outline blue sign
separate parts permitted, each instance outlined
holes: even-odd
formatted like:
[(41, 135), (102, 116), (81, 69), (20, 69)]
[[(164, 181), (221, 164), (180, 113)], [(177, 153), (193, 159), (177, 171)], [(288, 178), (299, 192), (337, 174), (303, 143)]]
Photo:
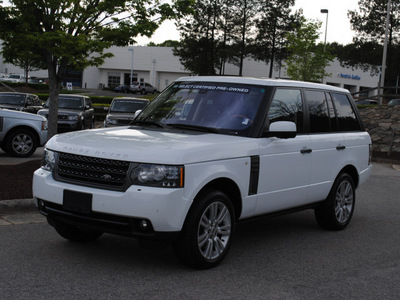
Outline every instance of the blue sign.
[(338, 77), (344, 78), (356, 80), (361, 80), (361, 77), (357, 75), (353, 75), (341, 73), (337, 74), (340, 76)]

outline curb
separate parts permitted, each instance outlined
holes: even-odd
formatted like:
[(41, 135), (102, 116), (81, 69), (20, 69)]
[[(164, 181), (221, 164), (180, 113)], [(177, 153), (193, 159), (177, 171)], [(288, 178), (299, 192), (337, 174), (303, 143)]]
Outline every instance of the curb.
[(17, 199), (13, 200), (1, 200), (0, 203), (0, 215), (7, 215), (25, 213), (37, 212), (37, 208), (35, 204), (33, 199)]

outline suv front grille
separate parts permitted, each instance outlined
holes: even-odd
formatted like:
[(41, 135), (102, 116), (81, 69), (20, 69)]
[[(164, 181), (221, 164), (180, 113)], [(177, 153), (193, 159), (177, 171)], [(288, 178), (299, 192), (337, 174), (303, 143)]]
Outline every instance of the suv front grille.
[(93, 186), (99, 188), (123, 189), (127, 181), (127, 175), (129, 170), (130, 164), (129, 162), (116, 160), (97, 158), (65, 153), (59, 153), (58, 163), (56, 170), (56, 179), (77, 184)]

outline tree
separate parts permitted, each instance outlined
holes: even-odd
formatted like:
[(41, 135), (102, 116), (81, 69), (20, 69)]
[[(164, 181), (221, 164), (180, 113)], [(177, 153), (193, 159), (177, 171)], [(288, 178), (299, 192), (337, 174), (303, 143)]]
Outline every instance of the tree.
[[(354, 50), (346, 57), (344, 61), (346, 65), (361, 67), (364, 70), (370, 69), (372, 73), (376, 73), (377, 68), (382, 62), (383, 45), (384, 43), (388, 0), (358, 0), (359, 9), (348, 12), (352, 29), (357, 33), (353, 40), (354, 44), (349, 50)], [(400, 47), (400, 0), (391, 0), (388, 36), (387, 65), (385, 80), (385, 85), (395, 85), (399, 73), (398, 66), (400, 63), (400, 57), (399, 53)]]
[(181, 62), (185, 68), (198, 75), (215, 75), (219, 64), (218, 49), (219, 45), (221, 14), (224, 4), (224, 0), (197, 0), (193, 8), (193, 14), (187, 17), (178, 25), (178, 29), (182, 37), (180, 46), (174, 48), (174, 55), (179, 56)]
[(116, 0), (112, 1), (106, 0), (10, 0), (12, 6), (0, 7), (0, 18), (4, 21), (0, 22), (0, 37), (3, 41), (3, 55), (9, 53), (24, 43), (40, 58), (40, 63), (44, 63), (48, 71), (50, 103), (49, 124), (49, 139), (57, 132), (58, 96), (63, 78), (70, 70), (81, 70), (89, 66), (97, 66), (102, 64), (107, 57), (112, 57), (111, 53), (105, 51), (113, 45), (124, 46), (135, 43), (134, 37), (140, 35), (151, 36), (162, 21), (168, 18), (178, 17), (187, 12), (194, 0), (174, 0), (172, 5), (162, 4), (160, 0), (138, 0), (134, 1)]
[(289, 57), (286, 59), (287, 69), (287, 73), (292, 79), (296, 80), (316, 82), (321, 82), (323, 77), (331, 74), (325, 73), (325, 68), (334, 57), (330, 52), (330, 49), (325, 47), (321, 43), (317, 45), (316, 41), (319, 37), (320, 33), (318, 31), (321, 26), (321, 22), (307, 22), (303, 17), (303, 21), (301, 27), (297, 28), (294, 33), (287, 33)]
[(287, 32), (292, 32), (295, 28), (300, 26), (302, 11), (291, 14), (291, 8), (294, 4), (295, 0), (271, 0), (269, 1), (262, 2), (262, 16), (256, 21), (257, 35), (255, 39), (255, 43), (253, 48), (252, 55), (255, 59), (270, 63), (269, 76), (271, 79), (276, 59), (278, 62), (278, 66), (280, 66), (282, 60), (284, 60), (287, 56), (286, 46), (287, 42), (286, 36)]
[(264, 1), (252, 0), (236, 0), (231, 8), (233, 15), (233, 22), (235, 26), (232, 31), (232, 45), (233, 51), (231, 52), (237, 54), (230, 57), (231, 61), (239, 67), (239, 76), (242, 76), (243, 70), (243, 62), (245, 58), (250, 55), (251, 51), (251, 46), (254, 42), (255, 30), (255, 23), (258, 16), (261, 10), (261, 3)]

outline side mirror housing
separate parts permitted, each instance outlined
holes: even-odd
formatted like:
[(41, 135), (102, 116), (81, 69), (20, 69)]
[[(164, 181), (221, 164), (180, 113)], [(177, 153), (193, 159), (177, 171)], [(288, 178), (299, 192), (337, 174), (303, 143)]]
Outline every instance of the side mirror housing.
[(263, 136), (268, 137), (275, 137), (285, 139), (289, 138), (293, 138), (296, 136), (297, 128), (295, 123), (294, 122), (286, 121), (278, 121), (270, 124), (269, 129), (270, 130), (264, 131), (264, 132)]
[(137, 110), (134, 114), (134, 118), (132, 119), (136, 119), (136, 117), (143, 111), (141, 110)]

